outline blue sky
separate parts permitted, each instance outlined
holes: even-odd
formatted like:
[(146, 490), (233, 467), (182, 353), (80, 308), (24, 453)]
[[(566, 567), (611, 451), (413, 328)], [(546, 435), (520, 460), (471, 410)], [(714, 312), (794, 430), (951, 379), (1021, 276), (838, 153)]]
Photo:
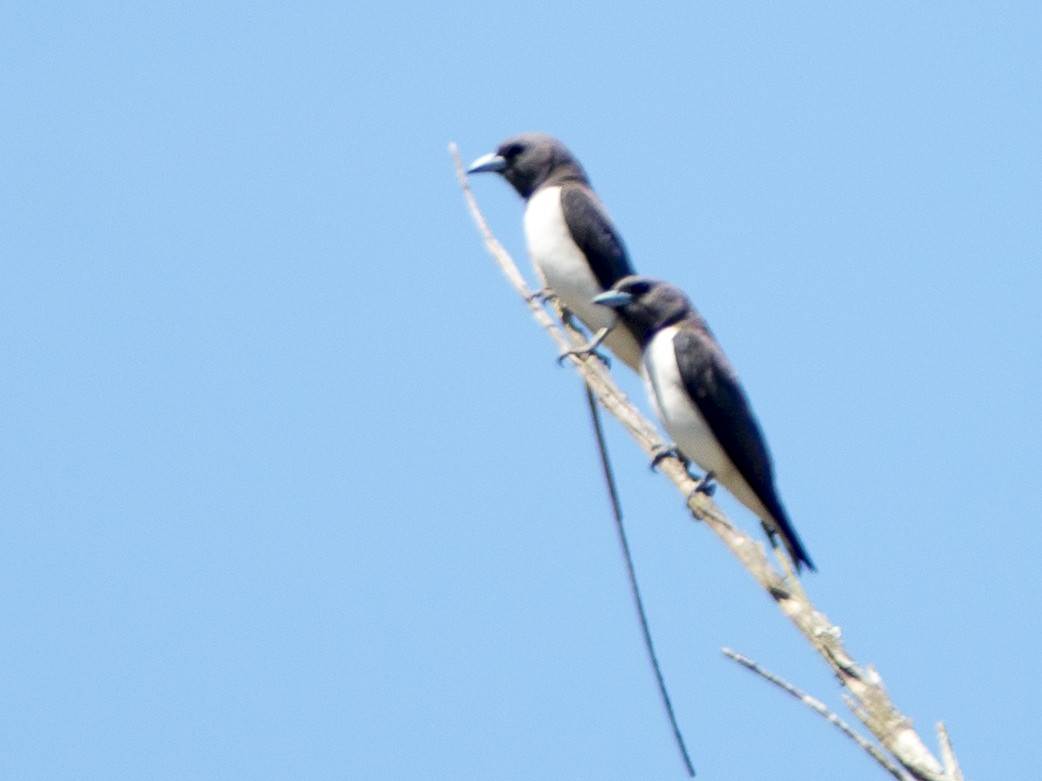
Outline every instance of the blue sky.
[[(558, 134), (584, 162), (642, 272), (669, 279), (692, 295), (737, 367), (771, 444), (781, 493), (819, 571), (804, 582), (859, 660), (877, 666), (897, 704), (932, 742), (932, 723), (945, 719), (969, 778), (1037, 776), (1039, 608), (1042, 342), (1042, 9), (1036, 4), (645, 3), (571, 7), (542, 2), (440, 4), (17, 3), (0, 10), (0, 361), (0, 693), (0, 776), (7, 778), (683, 778), (640, 640), (576, 377), (553, 363), (554, 352), (484, 253), (454, 181), (446, 146), (455, 140), (469, 161), (522, 129)], [(845, 713), (830, 673), (712, 535), (688, 519), (677, 496), (613, 422), (608, 427), (639, 576), (678, 715), (701, 778), (846, 779), (884, 777), (823, 721), (720, 656), (731, 645)], [(491, 225), (526, 271), (518, 197), (490, 175), (473, 183)], [(723, 497), (735, 522), (754, 530), (756, 520)], [(636, 377), (620, 376), (624, 388), (644, 404)]]

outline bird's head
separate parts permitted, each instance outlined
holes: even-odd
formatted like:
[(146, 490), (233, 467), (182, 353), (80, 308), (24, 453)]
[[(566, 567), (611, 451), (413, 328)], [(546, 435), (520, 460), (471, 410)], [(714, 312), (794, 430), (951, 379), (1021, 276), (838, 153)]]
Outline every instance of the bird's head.
[(692, 306), (681, 290), (665, 282), (642, 276), (627, 276), (620, 280), (609, 290), (593, 298), (594, 303), (614, 309), (622, 321), (642, 346), (646, 345), (656, 331), (679, 322), (694, 313)]
[(504, 176), (522, 197), (527, 198), (545, 184), (558, 184), (568, 180), (587, 182), (585, 173), (570, 151), (556, 138), (547, 134), (534, 132), (519, 135), (504, 141), (495, 152), (487, 154), (474, 161), (466, 173), (496, 172)]

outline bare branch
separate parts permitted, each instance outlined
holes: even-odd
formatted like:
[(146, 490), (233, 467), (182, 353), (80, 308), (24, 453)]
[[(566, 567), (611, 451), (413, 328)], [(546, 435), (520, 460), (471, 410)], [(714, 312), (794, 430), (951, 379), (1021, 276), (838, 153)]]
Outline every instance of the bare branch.
[(940, 745), (942, 758), (944, 765), (946, 777), (952, 781), (964, 781), (964, 778), (958, 765), (950, 739), (944, 722), (938, 722), (936, 726)]
[(823, 717), (859, 746), (896, 778), (900, 781), (909, 781), (909, 777), (898, 768), (881, 750), (859, 734), (836, 714), (828, 709), (823, 703), (776, 675), (764, 669), (751, 659), (728, 648), (723, 648), (722, 653), (729, 658), (763, 678), (797, 699)]
[[(914, 778), (920, 781), (953, 781), (926, 747), (909, 720), (891, 702), (880, 677), (872, 668), (859, 666), (841, 643), (841, 630), (812, 605), (794, 574), (781, 575), (770, 563), (761, 544), (734, 526), (705, 493), (691, 494), (695, 484), (678, 458), (668, 457), (659, 461), (660, 470), (686, 499), (691, 513), (717, 535), (826, 662), (853, 697), (854, 712), (880, 742)], [(597, 358), (571, 355), (567, 358), (597, 396), (603, 407), (619, 421), (651, 458), (661, 442), (657, 429), (626, 397)], [(487, 248), (513, 287), (526, 302), (534, 317), (562, 352), (570, 349), (571, 343), (560, 326), (528, 288), (515, 263), (488, 228), (471, 191), (455, 144), (450, 144), (450, 151), (462, 191)]]

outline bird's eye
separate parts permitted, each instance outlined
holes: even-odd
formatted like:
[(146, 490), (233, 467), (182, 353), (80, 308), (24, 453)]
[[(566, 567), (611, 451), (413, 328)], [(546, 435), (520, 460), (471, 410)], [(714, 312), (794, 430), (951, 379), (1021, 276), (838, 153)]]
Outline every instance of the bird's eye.
[(641, 296), (647, 293), (650, 288), (649, 282), (643, 281), (633, 282), (628, 291), (633, 295), (637, 297)]
[(509, 160), (514, 158), (521, 154), (524, 150), (524, 146), (520, 143), (513, 143), (505, 145), (500, 151), (499, 154), (503, 157)]

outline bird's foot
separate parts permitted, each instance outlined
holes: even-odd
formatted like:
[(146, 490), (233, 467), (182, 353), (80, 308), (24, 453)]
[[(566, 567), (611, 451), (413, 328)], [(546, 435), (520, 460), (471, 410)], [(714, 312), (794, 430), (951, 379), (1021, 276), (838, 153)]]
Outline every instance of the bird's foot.
[[(689, 467), (690, 463), (680, 452), (674, 443), (662, 443), (653, 447), (653, 456), (649, 466), (650, 470), (654, 472), (663, 460), (670, 457), (674, 457), (681, 461), (690, 474)], [(699, 479), (696, 475), (692, 479)]]
[(692, 499), (697, 493), (702, 493), (710, 497), (714, 495), (716, 489), (716, 485), (714, 481), (714, 473), (709, 471), (700, 478), (695, 486), (690, 493), (688, 499)]
[(591, 343), (575, 349), (566, 351), (561, 354), (556, 358), (558, 365), (562, 365), (568, 357), (573, 356), (583, 359), (592, 356), (600, 360), (609, 370), (611, 366), (611, 361), (609, 357), (596, 349), (596, 344)]
[(526, 299), (529, 302), (536, 302), (544, 304), (550, 301), (556, 297), (552, 289), (548, 287), (544, 287), (531, 293)]
[(653, 457), (649, 467), (654, 472), (662, 460), (671, 457), (678, 459), (691, 479), (698, 483), (691, 493), (704, 493), (711, 496), (715, 493), (716, 487), (713, 474), (710, 472), (703, 476), (694, 471), (692, 462), (680, 452), (676, 445), (672, 443), (663, 443), (653, 448)]
[(598, 358), (610, 369), (610, 361), (607, 356), (597, 351), (597, 348), (611, 330), (611, 326), (607, 326), (599, 330), (587, 344), (572, 350), (567, 351), (558, 356), (558, 364), (561, 365), (566, 358), (570, 356), (575, 356), (581, 358), (585, 358), (592, 355)]

